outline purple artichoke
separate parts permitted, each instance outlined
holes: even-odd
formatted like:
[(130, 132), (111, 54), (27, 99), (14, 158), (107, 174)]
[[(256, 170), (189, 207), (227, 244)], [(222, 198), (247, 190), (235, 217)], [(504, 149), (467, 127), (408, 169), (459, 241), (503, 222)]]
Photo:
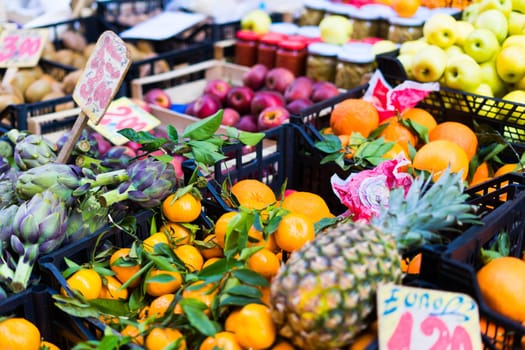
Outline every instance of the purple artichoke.
[(11, 236), (13, 233), (13, 219), (18, 209), (18, 205), (12, 205), (7, 207), (0, 209), (0, 281), (5, 283), (9, 283), (12, 281), (14, 274), (13, 269), (15, 265), (12, 257), (8, 250), (8, 247)]
[(45, 139), (40, 135), (31, 134), (19, 132), (18, 130), (13, 129), (7, 132), (8, 138), (15, 144), (14, 149), (14, 162), (21, 170), (25, 170), (33, 168), (55, 161), (57, 156), (57, 149), (56, 145)]

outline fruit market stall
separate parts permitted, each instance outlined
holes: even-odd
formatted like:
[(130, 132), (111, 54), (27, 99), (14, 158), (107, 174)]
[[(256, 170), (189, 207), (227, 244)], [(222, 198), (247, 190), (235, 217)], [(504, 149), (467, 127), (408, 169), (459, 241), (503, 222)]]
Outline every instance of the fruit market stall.
[[(125, 36), (168, 16), (164, 1), (95, 1), (95, 15), (53, 24), (51, 45), (35, 69), (41, 77), (77, 74), (61, 104), (23, 118), (10, 119), (0, 134), (0, 349), (14, 344), (21, 349), (296, 349), (372, 349), (396, 347), (419, 350), (432, 348), (523, 349), (525, 334), (521, 285), (525, 283), (524, 240), (524, 167), (521, 102), (503, 94), (520, 92), (521, 72), (509, 79), (493, 52), (493, 70), (482, 69), (481, 57), (466, 54), (478, 28), (495, 31), (500, 53), (508, 47), (520, 57), (519, 43), (506, 40), (520, 31), (517, 6), (483, 0), (472, 4), (399, 1), (390, 4), (367, 1), (305, 1), (299, 12), (280, 17), (262, 7), (222, 27), (209, 18), (170, 42), (178, 47), (149, 56), (140, 50), (159, 44)], [(411, 64), (419, 54), (439, 67), (443, 74), (429, 79)], [(21, 85), (31, 71), (20, 67), (12, 82)], [(494, 10), (506, 16), (507, 36), (498, 31), (501, 27)], [(87, 22), (114, 29), (97, 33)], [(462, 76), (464, 67), (473, 67), (474, 76)], [(161, 72), (154, 69), (160, 61), (168, 63)], [(434, 65), (421, 70), (432, 76)], [(22, 337), (16, 335), (15, 328), (25, 329)], [(23, 106), (11, 103), (5, 110)], [(80, 52), (88, 51), (81, 62)]]

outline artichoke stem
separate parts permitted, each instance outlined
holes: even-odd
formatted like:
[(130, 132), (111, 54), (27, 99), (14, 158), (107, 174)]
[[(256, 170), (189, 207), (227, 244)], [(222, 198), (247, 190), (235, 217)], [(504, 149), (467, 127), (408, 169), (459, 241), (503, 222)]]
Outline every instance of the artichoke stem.
[(35, 261), (32, 259), (27, 259), (26, 253), (20, 257), (12, 281), (10, 284), (10, 289), (15, 293), (21, 292), (26, 289), (32, 272), (33, 270)]
[(122, 192), (120, 192), (118, 188), (107, 192), (103, 194), (98, 197), (100, 204), (104, 207), (109, 207), (114, 204), (128, 199), (128, 192), (135, 189), (133, 185), (130, 185), (126, 191)]
[(2, 260), (0, 263), (0, 280), (4, 282), (10, 283), (13, 279), (14, 278), (14, 274), (12, 270), (3, 259)]
[(87, 168), (91, 168), (93, 164), (97, 169), (105, 169), (107, 168), (101, 165), (102, 161), (86, 155), (81, 154), (83, 155), (78, 155), (75, 159), (75, 164), (80, 167)]
[(90, 179), (84, 180), (91, 185), (91, 188), (101, 186), (119, 184), (129, 179), (126, 169), (119, 169), (111, 172), (103, 173), (96, 175), (95, 179), (93, 180)]
[(82, 153), (86, 153), (90, 151), (91, 147), (91, 145), (88, 140), (79, 140), (75, 146), (75, 147), (78, 151)]

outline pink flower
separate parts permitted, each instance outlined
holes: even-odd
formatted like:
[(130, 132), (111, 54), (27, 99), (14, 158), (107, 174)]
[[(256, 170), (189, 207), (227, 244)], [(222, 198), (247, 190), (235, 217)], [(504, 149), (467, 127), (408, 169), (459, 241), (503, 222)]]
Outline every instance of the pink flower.
[(356, 221), (361, 221), (368, 222), (371, 218), (379, 213), (381, 207), (388, 206), (390, 191), (394, 188), (403, 187), (406, 194), (413, 181), (413, 177), (408, 173), (401, 170), (400, 168), (409, 164), (409, 162), (401, 152), (396, 158), (384, 161), (374, 168), (351, 174), (346, 180), (341, 179), (337, 174), (333, 175), (331, 179), (332, 188), (334, 192), (340, 200), (348, 209), (342, 216), (350, 216)]

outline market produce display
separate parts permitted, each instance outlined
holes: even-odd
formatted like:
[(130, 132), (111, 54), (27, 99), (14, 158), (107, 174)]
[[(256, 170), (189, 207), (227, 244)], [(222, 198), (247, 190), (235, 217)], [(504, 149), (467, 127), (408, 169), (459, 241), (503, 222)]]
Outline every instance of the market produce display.
[[(523, 12), (519, 2), (483, 0), (464, 2), (408, 1), (347, 1), (336, 4), (324, 0), (304, 3), (305, 13), (285, 20), (311, 23), (310, 32), (293, 23), (274, 23), (276, 16), (256, 6), (231, 27), (234, 55), (226, 52), (224, 42), (215, 42), (219, 24), (200, 24), (203, 35), (172, 39), (174, 47), (189, 47), (196, 43), (217, 55), (171, 59), (172, 53), (156, 52), (156, 42), (138, 39), (126, 44), (134, 63), (148, 62), (133, 68), (119, 93), (130, 95), (107, 113), (111, 122), (92, 123), (73, 133), (70, 129), (79, 112), (72, 98), (55, 106), (53, 99), (71, 97), (93, 47), (85, 29), (69, 23), (46, 49), (40, 66), (20, 69), (10, 85), (3, 84), (0, 142), (0, 347), (26, 349), (199, 349), (374, 349), (399, 342), (379, 311), (381, 285), (468, 294), (480, 319), (469, 320), (474, 326), (460, 338), (444, 315), (432, 315), (442, 328), (438, 340), (450, 348), (482, 343), (485, 349), (523, 349), (525, 334), (522, 296), (525, 273), (523, 234), (525, 211), (524, 147), (520, 135), (520, 111), (525, 70), (520, 68)], [(343, 50), (365, 48), (372, 58), (357, 87), (342, 88), (334, 82), (307, 76), (307, 47), (316, 42)], [(127, 0), (121, 3), (105, 2), (98, 19), (125, 29), (164, 11), (158, 1)], [(421, 38), (397, 43), (388, 38), (388, 15), (405, 20), (421, 18)], [(407, 349), (420, 349), (422, 339), (432, 344), (437, 323), (427, 327), (417, 318), (404, 337)], [(266, 33), (300, 45), (276, 45), (264, 64), (257, 61), (257, 49), (273, 42), (261, 40)], [(335, 74), (345, 56), (329, 50), (316, 58), (317, 70), (326, 62)], [(407, 76), (394, 76), (379, 63), (397, 60)], [(67, 159), (56, 156), (78, 131), (80, 135)], [(443, 90), (455, 89), (467, 102), (459, 104), (442, 97)], [(250, 51), (249, 66), (233, 62)], [(38, 124), (38, 134), (16, 126)], [(371, 18), (366, 8), (385, 11)], [(370, 32), (384, 37), (359, 37)]]

